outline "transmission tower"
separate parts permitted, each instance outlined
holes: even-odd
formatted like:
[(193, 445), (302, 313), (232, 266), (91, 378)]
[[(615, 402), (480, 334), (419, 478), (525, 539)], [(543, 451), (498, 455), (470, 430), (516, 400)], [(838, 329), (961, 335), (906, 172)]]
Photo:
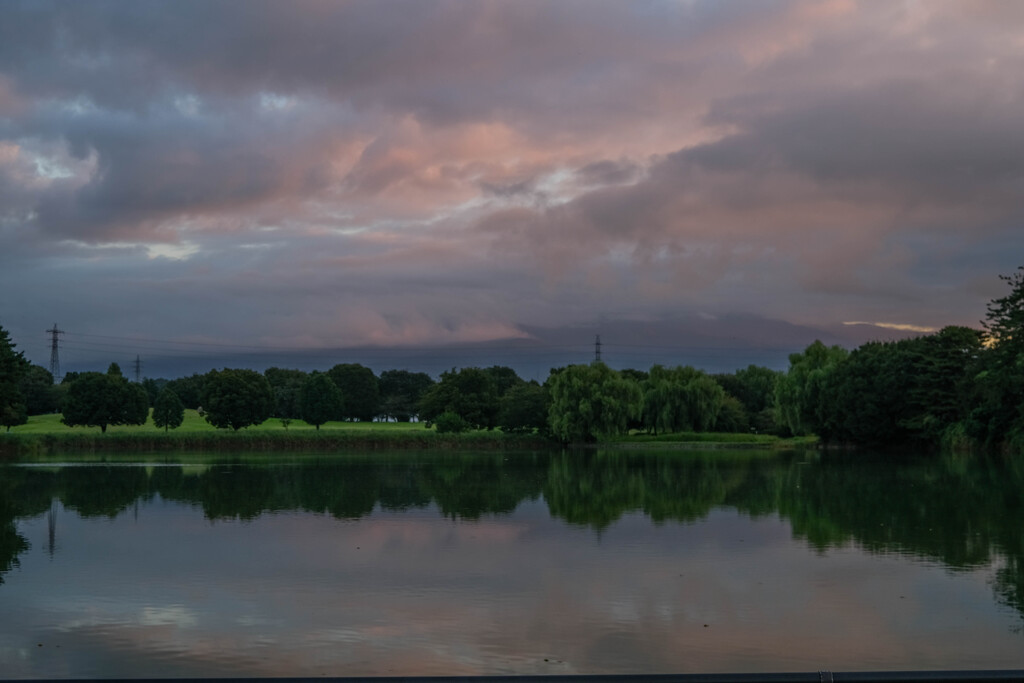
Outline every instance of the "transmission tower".
[(59, 383), (60, 369), (58, 346), (59, 342), (59, 335), (65, 332), (58, 329), (56, 322), (52, 329), (45, 331), (51, 335), (51, 347), (50, 370), (55, 383)]
[(602, 362), (601, 351), (601, 347), (602, 345), (600, 339), (600, 335), (596, 335), (595, 344), (595, 359), (594, 357), (595, 362)]
[(137, 355), (134, 364), (134, 374), (136, 383), (141, 383), (141, 361), (139, 355)]

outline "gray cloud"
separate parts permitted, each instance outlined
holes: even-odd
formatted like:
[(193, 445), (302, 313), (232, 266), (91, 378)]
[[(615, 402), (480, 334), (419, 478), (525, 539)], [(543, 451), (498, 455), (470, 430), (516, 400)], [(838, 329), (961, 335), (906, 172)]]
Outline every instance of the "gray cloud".
[(1024, 56), (1018, 44), (1022, 18), (1002, 3), (861, 3), (851, 0), (764, 3), (422, 2), (185, 2), (27, 2), (7, 5), (0, 31), (0, 299), (5, 323), (43, 307), (47, 323), (62, 307), (61, 291), (74, 291), (83, 326), (127, 329), (143, 323), (169, 336), (189, 327), (207, 329), (210, 337), (395, 342), (510, 334), (521, 324), (552, 325), (643, 313), (647, 318), (701, 310), (769, 315), (793, 322), (863, 320), (930, 325), (975, 322), (1024, 245), (1024, 105)]

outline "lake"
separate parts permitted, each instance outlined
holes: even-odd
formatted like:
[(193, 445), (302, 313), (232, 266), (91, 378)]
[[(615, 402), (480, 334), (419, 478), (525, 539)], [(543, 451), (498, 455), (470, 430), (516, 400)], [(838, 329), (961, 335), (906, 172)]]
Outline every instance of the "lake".
[(0, 672), (8, 678), (673, 673), (1024, 668), (1024, 461), (948, 457), (912, 458), (735, 451), (588, 451), (568, 453), (374, 453), (355, 455), (161, 456), (100, 464), (41, 462), (0, 466)]

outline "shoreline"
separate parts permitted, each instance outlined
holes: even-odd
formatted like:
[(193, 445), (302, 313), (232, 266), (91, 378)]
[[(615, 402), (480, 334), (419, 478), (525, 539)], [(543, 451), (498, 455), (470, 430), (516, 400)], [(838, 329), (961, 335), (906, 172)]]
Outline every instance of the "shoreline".
[(302, 431), (289, 432), (207, 432), (176, 434), (142, 434), (129, 432), (108, 434), (9, 434), (0, 436), (0, 459), (61, 453), (245, 451), (308, 451), (423, 450), (446, 449), (469, 450), (537, 450), (558, 448), (561, 444), (533, 435), (507, 434), (500, 432), (477, 432), (466, 434), (438, 434), (424, 429), (418, 432), (372, 433), (362, 430), (338, 430), (322, 433)]
[(22, 457), (49, 456), (60, 454), (242, 452), (344, 452), (388, 450), (523, 451), (547, 451), (584, 448), (631, 451), (690, 450), (788, 450), (817, 448), (817, 444), (781, 439), (774, 441), (707, 440), (654, 441), (646, 440), (631, 441), (615, 440), (584, 444), (565, 444), (536, 435), (509, 434), (498, 431), (455, 434), (439, 434), (431, 430), (373, 433), (366, 430), (333, 430), (322, 433), (304, 431), (286, 432), (205, 432), (174, 434), (145, 434), (126, 432), (109, 434), (77, 433), (0, 434), (0, 460), (16, 460)]

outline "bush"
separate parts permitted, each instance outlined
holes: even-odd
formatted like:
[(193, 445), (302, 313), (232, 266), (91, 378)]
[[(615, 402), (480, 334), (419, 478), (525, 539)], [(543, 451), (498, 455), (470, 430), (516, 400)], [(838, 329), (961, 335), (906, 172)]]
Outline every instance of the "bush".
[(434, 421), (435, 428), (438, 433), (459, 433), (468, 431), (472, 428), (471, 424), (457, 413), (451, 411), (447, 411), (436, 417)]

